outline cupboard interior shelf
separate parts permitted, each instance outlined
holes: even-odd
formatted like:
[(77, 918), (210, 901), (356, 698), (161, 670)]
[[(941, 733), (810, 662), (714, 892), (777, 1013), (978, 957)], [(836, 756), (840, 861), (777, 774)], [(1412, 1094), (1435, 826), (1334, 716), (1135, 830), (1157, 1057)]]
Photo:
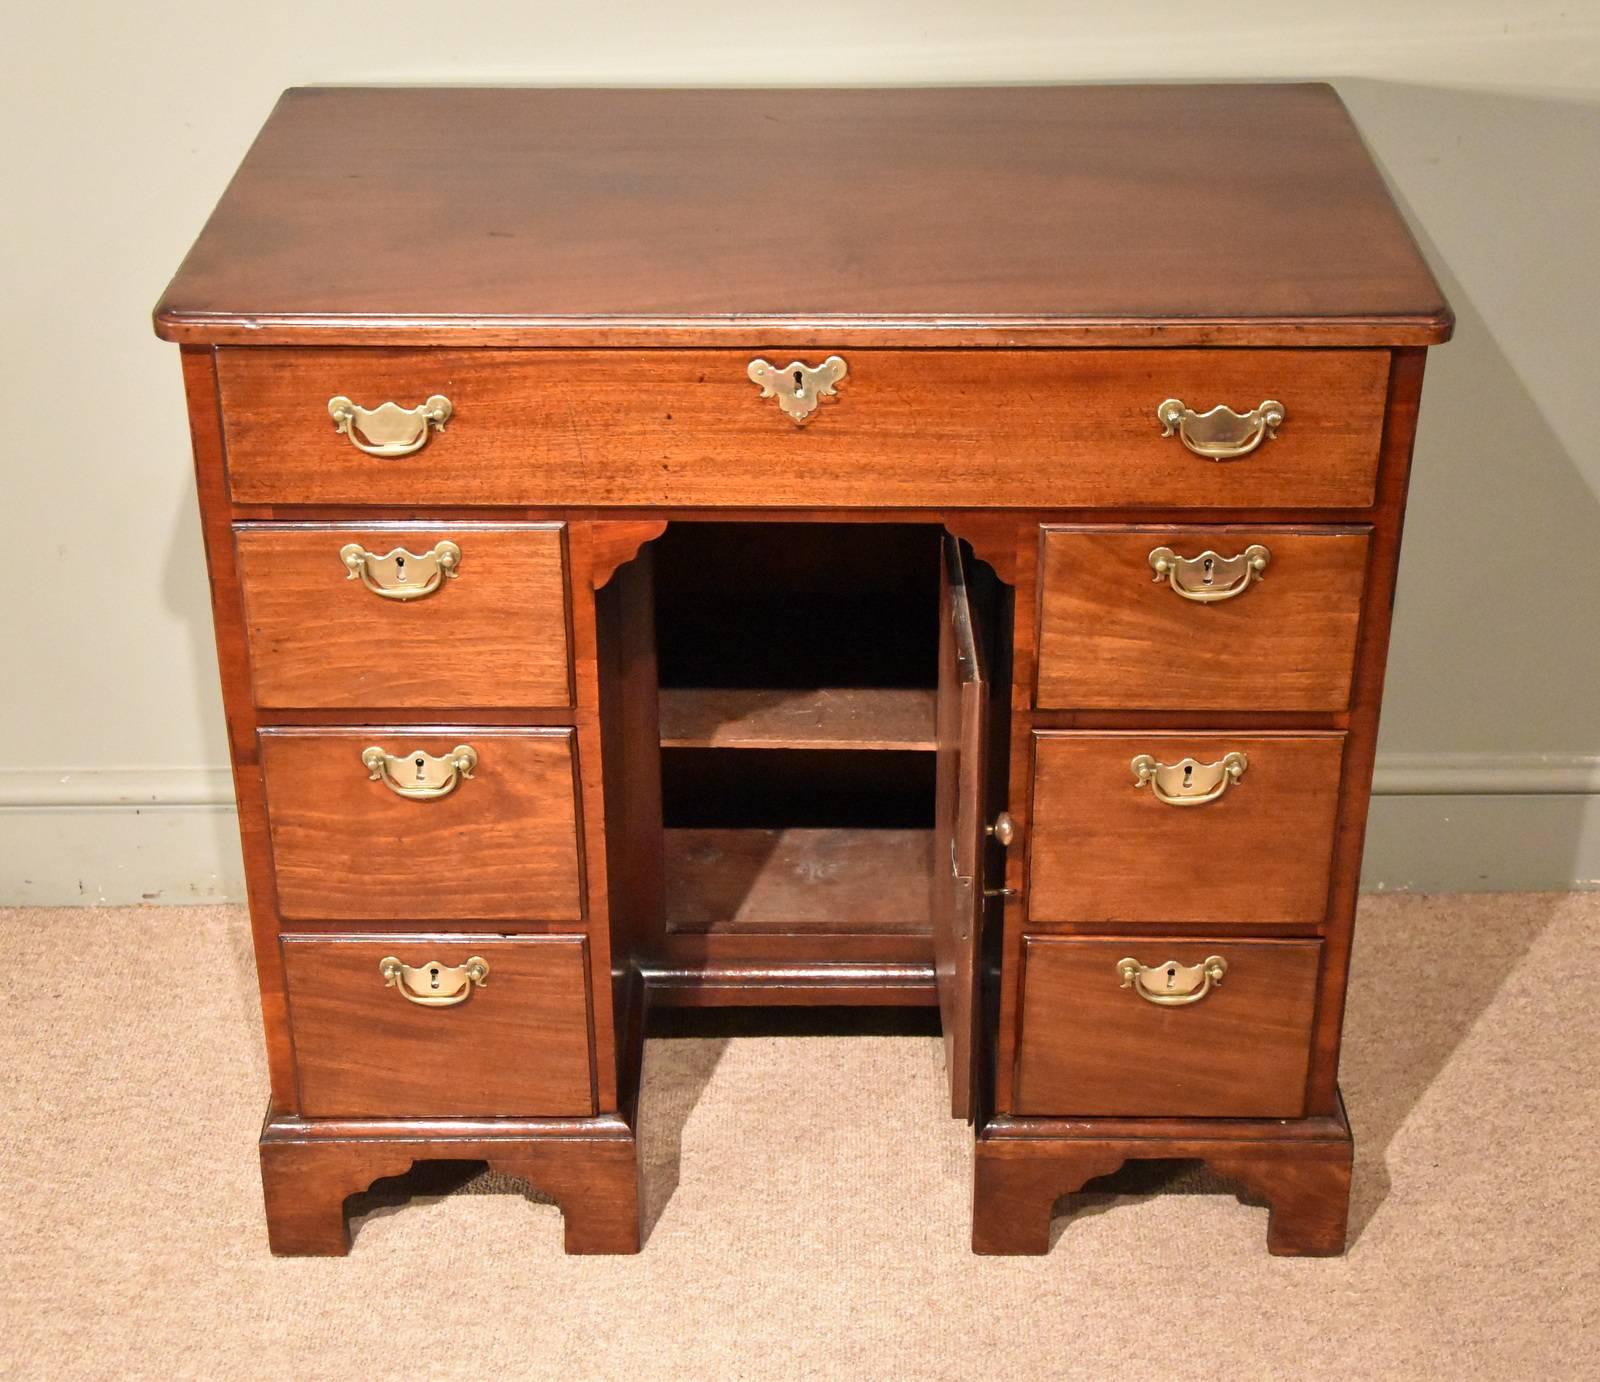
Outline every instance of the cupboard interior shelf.
[(688, 748), (858, 750), (935, 750), (935, 692), (930, 688), (829, 687), (791, 689), (663, 688), (660, 693), (660, 729), (663, 748)]
[(665, 832), (664, 894), (667, 929), (674, 932), (859, 934), (866, 933), (928, 933), (931, 929), (928, 906), (933, 837), (932, 830), (863, 828), (709, 829), (668, 828)]

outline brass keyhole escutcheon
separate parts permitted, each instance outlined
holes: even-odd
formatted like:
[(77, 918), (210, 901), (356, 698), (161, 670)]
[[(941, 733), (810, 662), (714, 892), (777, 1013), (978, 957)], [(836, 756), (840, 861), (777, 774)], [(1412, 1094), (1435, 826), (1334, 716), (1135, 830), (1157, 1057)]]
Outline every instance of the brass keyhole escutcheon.
[(760, 398), (776, 397), (782, 411), (798, 425), (806, 422), (816, 410), (822, 397), (835, 395), (837, 386), (848, 374), (846, 362), (838, 355), (831, 355), (815, 367), (796, 360), (781, 368), (760, 357), (747, 365), (747, 376), (761, 388)]

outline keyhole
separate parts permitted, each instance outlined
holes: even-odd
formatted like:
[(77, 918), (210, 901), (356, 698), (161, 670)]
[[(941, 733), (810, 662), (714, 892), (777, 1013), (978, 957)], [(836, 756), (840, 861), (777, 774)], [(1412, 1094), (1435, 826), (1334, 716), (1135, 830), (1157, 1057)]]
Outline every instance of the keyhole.
[(415, 759), (416, 776), (417, 782), (424, 781), (425, 759), (420, 756)]
[(407, 578), (405, 567), (405, 559), (403, 555), (395, 557), (396, 571), (396, 578), (398, 582), (405, 582)]
[(429, 970), (430, 982), (430, 988), (437, 989), (440, 987), (439, 980), (440, 969), (436, 966), (430, 966)]
[(1212, 583), (1214, 578), (1213, 573), (1214, 559), (1210, 557), (1203, 558), (1203, 579), (1202, 583), (1208, 585)]
[(1184, 790), (1189, 790), (1193, 787), (1192, 778), (1193, 767), (1185, 764), (1182, 785)]
[(796, 398), (804, 395), (804, 382), (802, 372), (796, 369), (793, 374), (793, 378)]
[(1167, 971), (1167, 986), (1169, 989), (1173, 987), (1175, 983), (1176, 970), (1175, 967), (1169, 967)]

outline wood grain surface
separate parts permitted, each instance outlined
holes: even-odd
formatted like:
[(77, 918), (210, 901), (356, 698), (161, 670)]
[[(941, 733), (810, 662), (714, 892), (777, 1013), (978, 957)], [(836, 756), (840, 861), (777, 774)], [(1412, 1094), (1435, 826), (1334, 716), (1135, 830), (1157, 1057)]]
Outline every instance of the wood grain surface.
[[(1037, 703), (1040, 707), (1127, 710), (1342, 711), (1349, 705), (1369, 543), (1363, 531), (1178, 526), (1129, 529), (1052, 527), (1044, 529)], [(1271, 553), (1265, 575), (1236, 597), (1207, 604), (1186, 600), (1152, 572), (1150, 552), (1168, 546), (1180, 557), (1196, 557), (1208, 550), (1235, 557), (1255, 543)]]
[[(1140, 938), (1109, 940), (1029, 936), (1025, 945), (1016, 1111), (1022, 1115), (1293, 1118), (1304, 1113), (1321, 946), (1318, 942)], [(1169, 1007), (1155, 1005), (1121, 984), (1116, 965), (1125, 957), (1155, 968), (1167, 960), (1195, 966), (1215, 954), (1229, 966), (1223, 978), (1198, 1003)]]
[[(402, 708), (568, 706), (572, 701), (567, 632), (565, 576), (560, 525), (394, 525), (382, 526), (238, 525), (235, 541), (246, 612), (256, 702), (268, 708)], [(403, 602), (382, 598), (349, 576), (338, 555), (344, 545), (355, 542), (380, 557), (397, 548), (421, 555), (447, 539), (462, 549), (458, 571), (429, 596)]]
[[(262, 730), (260, 738), (280, 916), (389, 921), (445, 917), (514, 920), (581, 921), (583, 914), (575, 806), (573, 730), (460, 727), (445, 730), (375, 726), (357, 730)], [(473, 777), (442, 798), (410, 801), (369, 777), (360, 755), (370, 745), (398, 755), (416, 750), (442, 757), (463, 743), (480, 755)]]
[[(1226, 925), (1283, 924), (1321, 925), (1326, 913), (1344, 742), (1343, 734), (1262, 734), (1041, 732), (1037, 733), (1028, 913), (1030, 921), (1092, 925), (1120, 922)], [(1129, 764), (1145, 752), (1168, 764), (1189, 757), (1211, 764), (1232, 750), (1247, 754), (1248, 770), (1219, 799), (1204, 805), (1170, 806), (1157, 799), (1150, 785), (1137, 788)]]
[[(306, 1117), (580, 1116), (594, 1113), (589, 1054), (589, 1012), (583, 937), (385, 936), (285, 937), (282, 943), (302, 1115)], [(458, 1005), (434, 1008), (412, 1003), (380, 976), (379, 962), (388, 956), (415, 968), (433, 962), (455, 967), (476, 956), (488, 963), (487, 980)]]
[(1013, 341), (1236, 343), (1307, 339), (1339, 344), (1429, 344), (1449, 335), (1450, 312), (1337, 95), (1327, 85), (1187, 84), (938, 89), (716, 91), (300, 88), (285, 93), (156, 311), (157, 329), (170, 339), (208, 343), (361, 340), (657, 344), (682, 336), (778, 341), (804, 333), (913, 344)]
[(923, 829), (788, 829), (670, 829), (665, 832), (665, 917), (669, 931), (787, 932), (834, 933), (928, 931), (928, 881), (931, 864), (931, 833)]
[[(795, 424), (747, 377), (748, 351), (611, 351), (233, 349), (217, 352), (232, 498), (242, 504), (765, 506), (863, 505), (1084, 506), (1313, 509), (1364, 506), (1373, 495), (1388, 368), (1383, 351), (1265, 350), (848, 352), (849, 375), (803, 427)], [(1224, 464), (1204, 459), (1163, 433), (1155, 409), (1174, 396), (1200, 412), (1223, 403), (1242, 413), (1274, 398), (1286, 408), (1279, 434), (1245, 457)], [(389, 400), (409, 408), (438, 393), (452, 400), (448, 426), (411, 456), (383, 460), (364, 454), (334, 428), (326, 407), (336, 393), (372, 409)]]
[(799, 690), (760, 690), (677, 688), (662, 690), (660, 697), (661, 746), (759, 749), (926, 750), (934, 749), (934, 691), (915, 688), (830, 687)]

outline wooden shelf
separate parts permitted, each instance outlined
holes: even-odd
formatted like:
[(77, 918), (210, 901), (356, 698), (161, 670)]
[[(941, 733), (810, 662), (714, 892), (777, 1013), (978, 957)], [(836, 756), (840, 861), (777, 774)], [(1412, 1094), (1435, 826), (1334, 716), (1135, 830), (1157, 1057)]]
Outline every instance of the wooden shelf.
[(791, 690), (694, 689), (663, 689), (660, 693), (661, 742), (664, 747), (770, 749), (933, 750), (935, 746), (935, 692), (927, 688), (834, 688)]
[(930, 932), (929, 901), (933, 832), (921, 829), (669, 829), (665, 831), (665, 914), (668, 931), (711, 933), (905, 934)]

